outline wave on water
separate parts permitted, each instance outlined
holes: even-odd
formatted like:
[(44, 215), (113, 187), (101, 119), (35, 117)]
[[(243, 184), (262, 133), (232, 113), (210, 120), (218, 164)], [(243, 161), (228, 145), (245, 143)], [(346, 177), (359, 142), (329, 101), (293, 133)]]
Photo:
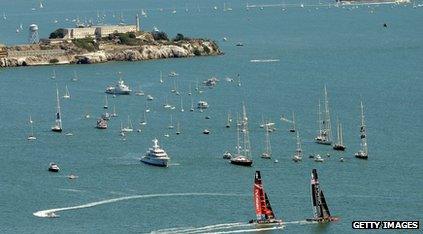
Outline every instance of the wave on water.
[(281, 60), (277, 59), (252, 59), (254, 60), (250, 60), (250, 62), (255, 63), (267, 63), (274, 62), (278, 62)]
[[(59, 188), (61, 189), (57, 189), (61, 191), (74, 192), (85, 192), (83, 190), (73, 189)], [(65, 177), (64, 175), (63, 177)]]
[(165, 194), (152, 194), (138, 195), (128, 196), (110, 199), (94, 202), (89, 203), (81, 205), (66, 207), (60, 208), (56, 208), (45, 210), (37, 211), (32, 214), (35, 216), (44, 218), (51, 217), (57, 213), (63, 211), (80, 209), (89, 208), (100, 205), (111, 203), (128, 200), (135, 199), (149, 198), (158, 197), (184, 196), (240, 196), (240, 194), (234, 194), (214, 193), (169, 193)]
[(210, 225), (202, 227), (186, 227), (170, 228), (157, 230), (150, 232), (153, 234), (158, 234), (165, 233), (169, 234), (180, 233), (187, 233), (191, 234), (196, 233), (217, 233), (221, 234), (228, 233), (235, 233), (256, 232), (270, 230), (276, 230), (285, 228), (286, 225), (298, 224), (300, 225), (318, 223), (316, 222), (311, 222), (304, 220), (298, 221), (288, 221), (281, 224), (277, 224), (259, 228), (254, 224), (243, 222), (229, 223)]

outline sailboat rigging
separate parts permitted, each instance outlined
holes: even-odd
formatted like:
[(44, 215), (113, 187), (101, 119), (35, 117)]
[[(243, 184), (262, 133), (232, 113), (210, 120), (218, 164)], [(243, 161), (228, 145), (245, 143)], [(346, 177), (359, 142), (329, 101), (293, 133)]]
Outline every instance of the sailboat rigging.
[(56, 90), (56, 104), (57, 102), (56, 111), (56, 117), (55, 124), (52, 128), (51, 130), (55, 132), (62, 132), (62, 127), (61, 114), (60, 105), (59, 96), (59, 92), (57, 88)]
[(258, 225), (282, 225), (284, 221), (276, 219), (275, 215), (271, 207), (269, 199), (266, 192), (265, 193), (261, 177), (260, 171), (256, 171), (255, 173), (253, 189), (254, 203), (255, 210), (256, 216), (256, 220), (250, 220), (249, 223), (254, 223)]
[(320, 188), (316, 169), (313, 169), (311, 175), (311, 193), (312, 203), (314, 211), (314, 217), (309, 219), (305, 219), (308, 221), (312, 221), (321, 223), (325, 223), (334, 221), (338, 221), (340, 219), (337, 217), (331, 216), (329, 209), (322, 191)]
[(28, 136), (27, 140), (36, 140), (36, 138), (34, 134), (33, 121), (30, 115), (29, 117), (29, 121), (30, 129), (31, 131), (29, 136)]
[(332, 144), (332, 138), (331, 140), (332, 135), (331, 130), (330, 113), (329, 106), (327, 91), (326, 86), (324, 86), (324, 107), (323, 120), (320, 105), (320, 99), (319, 102), (318, 108), (319, 126), (319, 130), (318, 135), (315, 139), (315, 142), (319, 144), (330, 145)]
[(345, 151), (346, 147), (343, 142), (343, 135), (342, 124), (341, 124), (338, 119), (337, 128), (337, 142), (334, 144), (333, 148), (334, 150)]
[(368, 159), (368, 153), (367, 138), (365, 121), (364, 116), (364, 109), (362, 101), (361, 103), (361, 119), (360, 132), (361, 144), (361, 148), (356, 154), (355, 152), (355, 157), (361, 159)]

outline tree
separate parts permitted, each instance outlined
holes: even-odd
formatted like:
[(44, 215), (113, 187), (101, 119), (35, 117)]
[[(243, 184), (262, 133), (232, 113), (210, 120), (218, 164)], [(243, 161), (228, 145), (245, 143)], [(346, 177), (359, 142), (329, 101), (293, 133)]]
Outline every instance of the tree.
[(49, 38), (52, 39), (61, 38), (65, 38), (63, 37), (67, 34), (68, 30), (63, 28), (60, 28), (56, 30), (50, 34)]

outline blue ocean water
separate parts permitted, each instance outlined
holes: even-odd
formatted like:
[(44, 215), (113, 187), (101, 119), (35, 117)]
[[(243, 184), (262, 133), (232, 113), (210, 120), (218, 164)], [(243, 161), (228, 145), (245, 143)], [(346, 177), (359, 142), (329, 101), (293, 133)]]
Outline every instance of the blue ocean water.
[[(160, 230), (167, 232), (226, 232), (252, 229), (245, 222), (254, 218), (252, 191), (254, 171), (261, 169), (265, 187), (276, 215), (287, 221), (299, 221), (312, 216), (309, 184), (311, 168), (318, 169), (321, 184), (332, 213), (342, 219), (338, 222), (325, 225), (288, 223), (284, 230), (293, 233), (352, 233), (351, 220), (421, 220), (423, 208), (421, 143), (423, 139), (422, 107), (423, 45), (423, 8), (408, 6), (372, 6), (329, 8), (309, 0), (302, 9), (297, 1), (282, 11), (281, 7), (272, 7), (245, 9), (246, 1), (229, 1), (232, 11), (222, 11), (223, 1), (144, 1), (76, 0), (72, 1), (44, 1), (44, 9), (38, 9), (38, 1), (0, 1), (0, 15), (4, 10), (7, 20), (0, 19), (0, 43), (11, 45), (25, 43), (28, 35), (24, 32), (16, 33), (16, 27), (33, 23), (39, 24), (41, 38), (60, 26), (72, 26), (65, 18), (95, 19), (98, 12), (105, 15), (109, 23), (117, 23), (116, 15), (124, 14), (127, 22), (143, 8), (149, 16), (141, 20), (141, 28), (152, 31), (153, 25), (173, 36), (178, 33), (194, 37), (204, 37), (216, 40), (224, 52), (223, 56), (83, 65), (8, 68), (0, 70), (1, 144), (0, 185), (0, 232), (5, 233), (51, 232), (84, 233), (150, 232)], [(117, 80), (116, 72), (122, 72), (123, 79), (134, 88), (140, 83), (145, 92), (154, 96), (155, 100), (149, 104), (152, 111), (147, 115), (148, 124), (141, 133), (128, 134), (125, 140), (119, 135), (120, 123), (125, 124), (129, 115), (136, 128), (144, 110), (145, 97), (132, 96), (109, 97), (109, 106), (115, 105), (120, 117), (112, 120), (105, 131), (94, 129), (95, 121), (103, 112), (104, 88)], [(333, 124), (340, 118), (344, 128), (344, 140), (348, 148), (342, 155), (347, 160), (343, 163), (338, 161), (339, 154), (328, 147), (312, 143), (317, 131), (317, 101), (322, 98), (324, 84), (328, 88)], [(233, 166), (221, 158), (224, 151), (236, 149), (236, 129), (225, 129), (227, 111), (235, 116), (245, 101), (249, 118), (254, 166), (250, 168)], [(138, 160), (157, 137), (172, 159), (172, 165), (166, 169), (142, 165)], [(221, 78), (217, 87), (192, 96), (194, 101), (206, 100), (211, 106), (206, 112), (189, 112), (191, 97), (187, 95), (188, 87), (212, 76)], [(295, 111), (302, 139), (305, 158), (298, 165), (290, 161), (295, 149), (295, 136), (288, 132), (290, 125), (279, 120), (281, 114), (290, 116), (291, 111)], [(61, 100), (64, 132), (72, 132), (73, 136), (51, 133), (50, 128), (54, 120), (56, 86), (62, 94), (66, 84), (69, 88), (72, 100)], [(359, 148), (360, 101), (364, 101), (370, 157), (368, 161), (357, 160), (352, 156)], [(263, 115), (276, 123), (277, 131), (271, 134), (273, 158), (279, 160), (277, 164), (259, 157), (264, 148), (264, 132), (259, 126)], [(60, 219), (37, 218), (33, 213), (42, 210), (75, 206), (89, 204), (86, 208), (58, 212)], [(171, 71), (179, 72), (178, 85), (181, 90), (185, 112), (179, 112), (180, 97), (170, 93), (172, 80), (166, 76)], [(309, 153), (332, 154), (324, 163), (318, 164), (306, 157)], [(25, 139), (29, 132), (28, 117), (32, 115), (37, 141), (30, 142)], [(167, 128), (172, 114), (174, 122), (180, 122), (182, 132), (179, 136)], [(48, 173), (47, 168), (50, 161), (57, 162), (63, 170), (57, 174)], [(92, 203), (122, 197), (129, 199), (89, 207)], [(177, 108), (173, 111), (165, 110), (162, 105), (166, 97)], [(239, 73), (243, 86), (225, 81), (225, 77), (236, 78)], [(255, 59), (275, 59), (280, 61), (269, 63), (251, 63)], [(75, 181), (65, 177), (72, 173), (80, 176)], [(78, 82), (71, 82), (74, 72), (81, 78)], [(201, 134), (204, 128), (212, 129), (210, 135)], [(160, 70), (164, 75), (164, 84), (159, 83)], [(54, 69), (57, 75), (55, 80), (49, 79)], [(235, 47), (237, 42), (242, 42), (244, 47)], [(84, 119), (87, 112), (93, 118)], [(274, 5), (280, 1), (267, 1)]]

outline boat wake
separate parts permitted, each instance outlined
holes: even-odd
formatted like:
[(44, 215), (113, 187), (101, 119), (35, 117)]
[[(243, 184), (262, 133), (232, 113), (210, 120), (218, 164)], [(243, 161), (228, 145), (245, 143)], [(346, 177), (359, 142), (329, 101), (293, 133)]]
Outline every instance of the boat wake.
[(277, 59), (254, 59), (249, 61), (252, 63), (267, 63), (274, 62), (278, 62), (281, 60)]
[(163, 229), (152, 231), (151, 234), (157, 234), (166, 233), (170, 234), (175, 233), (187, 233), (191, 234), (196, 233), (217, 233), (221, 234), (228, 233), (237, 233), (256, 232), (270, 230), (276, 230), (285, 228), (286, 225), (299, 224), (301, 225), (306, 224), (313, 224), (313, 222), (309, 222), (305, 220), (298, 221), (291, 221), (285, 222), (281, 225), (277, 224), (266, 227), (259, 228), (254, 224), (243, 222), (228, 223), (211, 225), (206, 226), (202, 227), (184, 227)]
[(48, 218), (54, 216), (57, 212), (80, 209), (89, 208), (105, 204), (128, 200), (137, 199), (149, 198), (160, 197), (183, 196), (242, 196), (239, 194), (234, 194), (214, 193), (170, 193), (166, 194), (152, 194), (138, 195), (128, 196), (110, 199), (94, 202), (89, 203), (81, 205), (67, 207), (44, 210), (34, 212), (33, 215), (37, 217)]

